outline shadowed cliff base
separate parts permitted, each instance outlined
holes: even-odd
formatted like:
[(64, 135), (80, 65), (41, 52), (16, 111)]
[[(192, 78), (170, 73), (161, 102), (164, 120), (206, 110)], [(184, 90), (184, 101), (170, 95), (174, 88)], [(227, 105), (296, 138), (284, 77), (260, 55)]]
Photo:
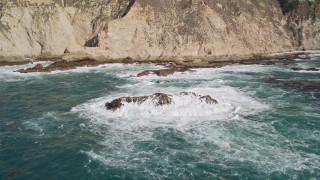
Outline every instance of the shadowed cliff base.
[(136, 75), (139, 76), (137, 77), (151, 75), (153, 74), (159, 76), (166, 76), (174, 74), (176, 72), (184, 72), (191, 71), (190, 68), (218, 68), (229, 65), (236, 64), (249, 65), (256, 64), (267, 65), (271, 65), (277, 62), (282, 61), (291, 61), (297, 58), (305, 58), (309, 56), (309, 52), (292, 52), (275, 54), (271, 54), (267, 56), (258, 55), (252, 56), (246, 59), (241, 58), (230, 60), (223, 57), (219, 59), (209, 61), (205, 61), (197, 58), (193, 59), (188, 58), (183, 60), (181, 58), (174, 60), (153, 60), (155, 61), (147, 60), (135, 60), (129, 57), (123, 59), (117, 60), (106, 60), (84, 59), (70, 61), (64, 60), (59, 60), (45, 67), (40, 64), (38, 64), (33, 67), (25, 69), (20, 69), (16, 72), (24, 73), (43, 72), (48, 72), (60, 70), (67, 70), (74, 69), (78, 67), (92, 67), (104, 64), (117, 63), (131, 64), (134, 63), (151, 63), (160, 64), (168, 67), (167, 69), (157, 70), (146, 70)]
[(265, 60), (276, 58), (268, 55), (277, 52), (289, 52), (297, 50), (320, 49), (320, 22), (319, 18), (320, 6), (314, 2), (300, 2), (296, 5), (294, 0), (260, 0), (232, 1), (218, 0), (214, 1), (206, 0), (194, 0), (190, 1), (180, 0), (128, 0), (90, 1), (50, 0), (40, 1), (36, 0), (24, 1), (17, 1), (7, 0), (1, 4), (0, 35), (0, 65), (14, 65), (21, 61), (29, 63), (29, 58), (42, 60), (55, 58), (62, 59), (64, 63), (53, 67), (43, 67), (48, 70), (73, 68), (79, 66), (93, 66), (104, 63), (165, 62), (174, 62), (177, 67), (217, 67), (234, 63), (245, 64), (257, 64), (259, 60), (266, 64), (273, 63)]

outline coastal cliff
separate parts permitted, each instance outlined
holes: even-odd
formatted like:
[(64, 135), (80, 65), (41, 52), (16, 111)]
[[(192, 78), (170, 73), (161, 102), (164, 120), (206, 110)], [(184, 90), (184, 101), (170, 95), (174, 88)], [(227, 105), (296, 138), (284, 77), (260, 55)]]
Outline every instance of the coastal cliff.
[[(309, 5), (304, 8), (315, 8), (313, 14), (304, 15), (298, 9), (288, 14), (283, 14), (278, 0), (234, 0), (230, 1), (220, 0), (139, 0), (77, 1), (37, 0), (12, 2), (3, 0), (0, 6), (0, 61), (13, 62), (19, 62), (34, 59), (61, 59), (68, 60), (91, 59), (103, 61), (116, 61), (122, 59), (132, 59), (136, 61), (144, 61), (179, 60), (184, 61), (193, 60), (202, 61), (215, 60), (242, 59), (274, 53), (292, 51), (300, 49), (320, 49), (320, 35), (319, 5)], [(310, 12), (306, 9), (302, 12)]]
[(298, 49), (303, 50), (311, 50), (315, 49), (319, 50), (320, 48), (320, 3), (303, 2), (298, 5), (289, 13), (288, 14), (288, 22), (289, 28), (293, 33), (295, 45)]

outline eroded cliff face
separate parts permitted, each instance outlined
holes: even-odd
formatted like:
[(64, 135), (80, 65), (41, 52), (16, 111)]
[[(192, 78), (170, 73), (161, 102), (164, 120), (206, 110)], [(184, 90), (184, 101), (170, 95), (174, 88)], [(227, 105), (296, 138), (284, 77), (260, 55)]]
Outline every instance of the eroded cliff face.
[[(156, 60), (197, 59), (201, 61), (224, 59), (242, 58), (278, 52), (291, 51), (296, 49), (293, 34), (287, 29), (288, 25), (277, 0), (227, 0), (119, 0), (97, 1), (92, 2), (86, 1), (80, 1), (73, 3), (64, 1), (58, 2), (48, 0), (44, 3), (38, 4), (34, 3), (18, 4), (0, 6), (2, 10), (0, 14), (0, 61), (21, 61), (27, 58), (35, 59), (62, 58), (67, 60), (82, 59), (112, 60), (130, 57), (135, 60)], [(304, 40), (303, 47), (307, 49), (315, 49), (319, 43), (310, 36)], [(304, 30), (314, 28), (303, 24)], [(309, 31), (304, 31), (306, 37)], [(318, 32), (315, 37), (320, 37)]]
[(293, 34), (294, 38), (295, 45), (298, 49), (302, 50), (306, 49), (310, 50), (311, 49), (315, 49), (319, 50), (320, 48), (320, 3), (316, 3), (304, 2), (298, 5), (294, 10), (289, 13), (288, 14), (288, 25)]
[(109, 51), (112, 57), (122, 56), (137, 59), (160, 59), (186, 57), (201, 57), (207, 59), (215, 57), (230, 56), (230, 57), (269, 53), (281, 51), (287, 51), (292, 49), (292, 45), (290, 37), (283, 27), (283, 17), (277, 3), (272, 3), (268, 0), (262, 1), (258, 3), (254, 0), (230, 1), (218, 0), (214, 1), (210, 0), (195, 0), (191, 1), (181, 0), (169, 1), (146, 0), (137, 2), (128, 15), (121, 19), (110, 21), (107, 32), (101, 36), (101, 47)]
[[(118, 10), (123, 3), (119, 2), (109, 2), (104, 4), (96, 3), (91, 6), (87, 4), (75, 4), (72, 6), (64, 6), (59, 5), (55, 2), (49, 0), (40, 4), (19, 4), (7, 5), (2, 8), (0, 23), (0, 61), (20, 61), (26, 58), (36, 59), (37, 58), (60, 58), (67, 52), (75, 51), (80, 52), (84, 51), (85, 42), (98, 32), (101, 25), (107, 24), (109, 20), (117, 17)], [(104, 11), (106, 12), (104, 16)]]

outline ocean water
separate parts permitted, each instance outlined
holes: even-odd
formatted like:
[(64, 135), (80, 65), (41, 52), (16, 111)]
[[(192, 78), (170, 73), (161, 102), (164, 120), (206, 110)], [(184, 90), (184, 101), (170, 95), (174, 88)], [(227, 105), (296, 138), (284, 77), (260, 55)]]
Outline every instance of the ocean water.
[[(171, 76), (163, 77), (151, 76), (135, 77), (136, 74), (148, 69), (160, 69), (164, 67), (151, 64), (134, 64), (130, 65), (114, 64), (49, 73), (20, 74), (12, 71), (30, 66), (34, 64), (0, 67), (0, 179), (214, 179), (306, 179), (315, 180), (320, 178), (320, 90), (289, 87), (285, 85), (268, 83), (267, 78), (289, 78), (320, 81), (320, 72), (296, 72), (291, 70), (292, 67), (320, 67), (320, 55), (314, 55), (308, 59), (296, 59), (290, 62), (280, 62), (273, 65), (235, 65), (214, 69), (195, 69), (191, 72), (177, 73)], [(127, 105), (115, 112), (104, 109), (105, 103), (119, 97), (150, 95), (159, 92), (173, 94), (174, 104), (158, 107), (151, 103)], [(212, 105), (201, 103), (191, 97), (183, 97), (176, 94), (183, 91), (192, 92), (201, 95), (209, 95), (218, 101), (218, 104)], [(50, 62), (40, 62), (46, 65)]]

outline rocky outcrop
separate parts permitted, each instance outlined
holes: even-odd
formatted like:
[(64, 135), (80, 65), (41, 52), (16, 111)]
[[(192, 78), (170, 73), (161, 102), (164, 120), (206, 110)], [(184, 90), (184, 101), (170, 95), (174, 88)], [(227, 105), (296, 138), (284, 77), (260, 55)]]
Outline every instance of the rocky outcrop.
[(114, 111), (120, 108), (124, 105), (123, 102), (130, 103), (135, 103), (140, 104), (144, 102), (149, 99), (150, 99), (155, 102), (156, 106), (161, 106), (170, 104), (172, 101), (172, 96), (167, 94), (161, 93), (156, 93), (150, 96), (129, 97), (122, 97), (106, 103), (105, 106), (107, 110), (112, 110)]
[(207, 104), (217, 104), (217, 101), (210, 96), (208, 95), (200, 97), (200, 100), (204, 100)]
[(192, 60), (202, 63), (211, 60), (245, 59), (257, 55), (263, 55), (278, 52), (291, 51), (295, 49), (291, 34), (287, 29), (285, 17), (282, 13), (277, 0), (262, 0), (258, 2), (254, 0), (227, 1), (223, 0), (150, 0), (68, 1), (47, 0), (45, 1), (31, 0), (24, 3), (8, 0), (2, 7), (0, 19), (0, 61), (8, 61), (13, 62), (28, 59), (37, 59), (60, 58), (68, 61), (86, 59), (94, 59), (98, 61), (117, 60), (129, 57), (135, 61), (160, 61), (175, 60), (183, 63)]
[(174, 74), (176, 72), (182, 72), (191, 71), (188, 67), (184, 67), (178, 68), (179, 67), (175, 67), (168, 69), (152, 70), (147, 70), (142, 72), (137, 75), (137, 77), (145, 76), (150, 75), (154, 75), (152, 74), (159, 76), (166, 76)]
[(42, 64), (38, 64), (33, 67), (25, 69), (21, 69), (17, 70), (17, 72), (24, 73), (40, 72), (50, 72), (49, 70), (45, 68)]
[[(145, 102), (148, 101), (152, 101), (155, 106), (163, 106), (168, 105), (174, 103), (174, 101), (172, 97), (173, 95), (161, 93), (155, 93), (155, 94), (148, 96), (128, 97), (122, 97), (118, 98), (106, 103), (105, 106), (107, 110), (111, 110), (114, 111), (121, 108), (124, 104), (125, 103), (132, 103), (140, 105)], [(218, 102), (210, 96), (209, 95), (203, 96), (190, 92), (182, 92), (177, 94), (179, 96), (188, 96), (197, 97), (200, 101), (210, 105), (211, 104), (217, 104)]]
[(292, 71), (320, 71), (318, 68), (307, 68), (295, 67), (290, 69), (294, 70)]
[(84, 60), (67, 61), (65, 60), (57, 61), (45, 67), (43, 65), (39, 64), (38, 64), (33, 67), (25, 69), (20, 69), (16, 71), (22, 73), (43, 72), (48, 72), (62, 70), (68, 70), (73, 69), (77, 67), (82, 67), (86, 66), (88, 67), (93, 66), (97, 66), (105, 62), (87, 59)]

